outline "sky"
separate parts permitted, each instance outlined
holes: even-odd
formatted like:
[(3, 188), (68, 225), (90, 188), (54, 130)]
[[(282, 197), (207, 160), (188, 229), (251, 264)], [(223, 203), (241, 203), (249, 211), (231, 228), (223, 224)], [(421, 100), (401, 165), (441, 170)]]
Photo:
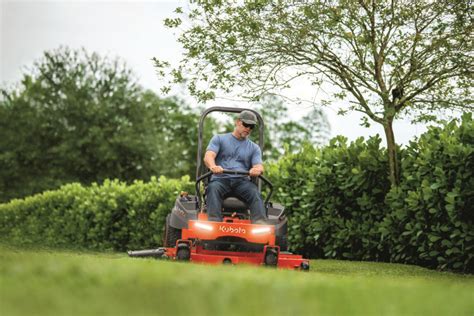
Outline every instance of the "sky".
[[(177, 1), (112, 1), (70, 0), (54, 1), (0, 0), (0, 85), (9, 85), (18, 82), (25, 70), (32, 66), (34, 60), (40, 58), (45, 50), (55, 49), (62, 45), (72, 48), (84, 48), (88, 51), (123, 59), (134, 72), (143, 86), (158, 93), (162, 83), (155, 73), (151, 58), (155, 57), (175, 64), (179, 61), (182, 51), (175, 34), (163, 26), (163, 18), (172, 17), (175, 8), (181, 4)], [(326, 108), (325, 112), (331, 126), (331, 136), (344, 135), (351, 141), (360, 136), (368, 137), (378, 133), (384, 141), (383, 128), (373, 125), (370, 129), (359, 126), (361, 115), (355, 113), (344, 116), (337, 115), (335, 109)], [(396, 140), (399, 144), (406, 144), (415, 137), (427, 130), (423, 124), (413, 125), (406, 121), (396, 121), (394, 125)], [(221, 99), (205, 105), (208, 106), (246, 106), (244, 104)], [(291, 116), (296, 119), (306, 113), (308, 106), (297, 106), (291, 109)], [(318, 100), (321, 92), (309, 87), (300, 93), (306, 93), (309, 100)], [(192, 106), (196, 101), (183, 95)]]

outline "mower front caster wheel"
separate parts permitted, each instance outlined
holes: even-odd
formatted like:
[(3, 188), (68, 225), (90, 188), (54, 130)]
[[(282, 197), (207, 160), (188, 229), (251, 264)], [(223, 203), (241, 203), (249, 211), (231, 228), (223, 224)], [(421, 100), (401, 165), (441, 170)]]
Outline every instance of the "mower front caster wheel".
[(303, 271), (309, 271), (310, 267), (308, 262), (302, 262), (300, 265), (300, 269)]
[(189, 245), (184, 243), (182, 244), (178, 244), (178, 249), (176, 255), (177, 260), (182, 261), (189, 261), (191, 252), (190, 251)]
[(273, 249), (267, 249), (266, 253), (265, 254), (264, 261), (265, 265), (270, 266), (276, 266), (278, 262), (278, 255), (277, 250)]

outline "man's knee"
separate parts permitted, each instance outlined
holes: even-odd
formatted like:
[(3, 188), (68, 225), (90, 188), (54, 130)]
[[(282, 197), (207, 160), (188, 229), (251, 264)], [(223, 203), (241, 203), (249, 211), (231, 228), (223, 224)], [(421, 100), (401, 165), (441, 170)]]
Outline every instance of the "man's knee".
[(222, 184), (217, 181), (213, 181), (208, 184), (207, 189), (209, 192), (218, 193), (222, 191), (223, 189), (223, 188)]
[(207, 188), (207, 192), (206, 193), (208, 197), (218, 198), (222, 199), (224, 195), (228, 192), (228, 188), (226, 187), (225, 183), (221, 183), (220, 181), (212, 181), (208, 184)]
[(259, 191), (257, 185), (255, 183), (251, 182), (249, 182), (246, 186), (247, 191), (251, 193), (253, 195), (259, 195)]
[(249, 190), (248, 192), (249, 196), (249, 199), (260, 199), (261, 197), (261, 196), (257, 189), (253, 190)]
[(256, 185), (252, 183), (249, 183), (246, 187), (243, 193), (244, 196), (243, 197), (247, 199), (249, 202), (252, 201), (256, 200), (261, 199), (261, 196)]

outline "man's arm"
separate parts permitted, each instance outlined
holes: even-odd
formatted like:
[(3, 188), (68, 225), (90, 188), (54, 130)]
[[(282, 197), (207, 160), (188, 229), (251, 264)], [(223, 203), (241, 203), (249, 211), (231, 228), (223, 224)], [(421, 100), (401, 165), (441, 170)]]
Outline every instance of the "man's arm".
[(217, 155), (215, 152), (211, 151), (206, 151), (204, 158), (204, 162), (207, 167), (215, 174), (219, 174), (223, 172), (223, 168), (220, 166), (216, 165), (215, 160), (215, 159)]
[(257, 164), (253, 166), (252, 167), (249, 171), (250, 176), (255, 177), (259, 176), (259, 175), (263, 174), (264, 170), (263, 164)]
[(250, 176), (254, 177), (258, 177), (259, 175), (263, 174), (264, 170), (262, 158), (262, 154), (260, 148), (256, 145), (255, 144), (251, 160), (252, 162), (252, 167), (249, 171)]

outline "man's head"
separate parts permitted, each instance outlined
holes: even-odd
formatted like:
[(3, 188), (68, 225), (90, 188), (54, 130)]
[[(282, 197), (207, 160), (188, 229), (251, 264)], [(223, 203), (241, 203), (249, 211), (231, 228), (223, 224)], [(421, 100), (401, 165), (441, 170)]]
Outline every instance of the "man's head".
[(247, 110), (245, 110), (240, 113), (239, 117), (236, 121), (236, 123), (234, 133), (235, 136), (241, 139), (247, 138), (256, 125), (257, 123), (257, 119), (256, 115), (252, 112)]

